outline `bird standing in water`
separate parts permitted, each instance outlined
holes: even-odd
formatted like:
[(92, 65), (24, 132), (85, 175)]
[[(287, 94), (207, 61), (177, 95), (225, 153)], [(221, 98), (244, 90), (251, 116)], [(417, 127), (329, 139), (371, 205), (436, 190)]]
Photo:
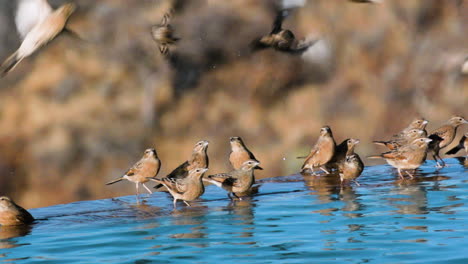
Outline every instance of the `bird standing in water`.
[(313, 173), (315, 168), (319, 168), (327, 174), (331, 173), (323, 166), (331, 160), (335, 152), (336, 146), (330, 126), (325, 126), (320, 129), (320, 135), (316, 143), (312, 148), (304, 163), (301, 168), (301, 172), (303, 173), (309, 170)]
[(121, 181), (125, 179), (132, 182), (136, 183), (136, 194), (138, 198), (139, 192), (139, 185), (142, 184), (145, 189), (151, 194), (153, 192), (144, 184), (151, 179), (155, 177), (158, 173), (161, 167), (161, 162), (158, 157), (155, 149), (150, 148), (145, 150), (143, 157), (137, 162), (122, 176), (110, 182), (106, 183), (106, 185), (110, 185)]
[(246, 160), (240, 168), (227, 173), (223, 173), (211, 175), (206, 178), (202, 179), (228, 191), (228, 197), (232, 200), (231, 194), (237, 198), (243, 200), (236, 194), (247, 192), (251, 188), (255, 181), (254, 175), (253, 170), (254, 172), (255, 167), (259, 165), (259, 162), (255, 160)]
[(360, 141), (357, 139), (351, 139), (353, 138), (347, 140), (347, 144), (348, 148), (345, 158), (339, 165), (339, 173), (341, 182), (341, 186), (347, 182), (352, 182), (356, 183), (359, 187), (360, 184), (356, 180), (361, 174), (364, 169), (364, 165), (361, 159), (358, 154), (354, 152), (354, 148)]

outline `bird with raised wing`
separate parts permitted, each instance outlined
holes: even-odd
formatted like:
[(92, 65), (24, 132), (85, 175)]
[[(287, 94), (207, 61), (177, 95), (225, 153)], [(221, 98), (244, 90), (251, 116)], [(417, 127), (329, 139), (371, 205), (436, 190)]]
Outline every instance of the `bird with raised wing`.
[(243, 200), (237, 194), (244, 193), (250, 190), (255, 181), (254, 172), (255, 167), (261, 164), (255, 160), (247, 160), (242, 164), (241, 168), (232, 171), (227, 173), (223, 173), (210, 175), (202, 180), (212, 183), (221, 188), (225, 189), (228, 193), (228, 197), (232, 200), (231, 194), (238, 199)]
[(170, 47), (174, 46), (179, 39), (174, 36), (174, 30), (170, 24), (170, 20), (172, 16), (173, 11), (171, 10), (164, 14), (160, 24), (152, 26), (151, 31), (152, 36), (154, 41), (158, 44), (159, 52), (165, 56), (168, 56), (170, 52)]

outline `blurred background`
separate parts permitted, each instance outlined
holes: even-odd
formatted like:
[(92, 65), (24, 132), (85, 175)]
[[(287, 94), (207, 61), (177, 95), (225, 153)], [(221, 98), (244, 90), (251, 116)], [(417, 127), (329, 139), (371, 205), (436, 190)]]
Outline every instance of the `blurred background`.
[[(135, 186), (127, 181), (107, 187), (104, 183), (121, 175), (142, 156), (144, 149), (155, 146), (163, 165), (159, 175), (163, 176), (188, 158), (195, 143), (203, 139), (209, 140), (210, 173), (229, 171), (229, 136), (241, 136), (266, 170), (256, 172), (257, 179), (297, 173), (303, 161), (294, 157), (307, 154), (317, 138), (321, 126), (330, 124), (338, 143), (349, 137), (362, 139), (356, 151), (362, 156), (384, 151), (372, 144), (372, 140), (388, 138), (407, 125), (414, 118), (422, 116), (429, 120), (428, 131), (433, 130), (455, 114), (468, 116), (468, 77), (459, 71), (468, 51), (468, 1), (450, 0), (426, 0), (384, 1), (380, 4), (361, 4), (340, 0), (289, 1), (259, 0), (204, 0), (172, 2), (168, 0), (76, 0), (79, 9), (72, 17), (69, 24), (84, 40), (79, 40), (69, 35), (62, 35), (34, 55), (26, 59), (12, 72), (0, 81), (0, 194), (10, 196), (27, 208), (84, 200), (134, 194)], [(303, 55), (292, 55), (268, 49), (252, 53), (248, 45), (253, 39), (270, 32), (276, 13), (281, 6), (294, 7), (282, 26), (293, 31), (297, 37), (318, 40)], [(164, 13), (175, 4), (176, 9), (172, 21), (176, 36), (181, 38), (170, 60), (163, 59), (150, 34), (151, 26), (159, 23)], [(2, 61), (19, 46), (20, 42), (14, 23), (16, 1), (0, 0), (0, 57)], [(54, 8), (67, 1), (49, 0)], [(460, 129), (457, 138), (468, 129), (466, 125)]]

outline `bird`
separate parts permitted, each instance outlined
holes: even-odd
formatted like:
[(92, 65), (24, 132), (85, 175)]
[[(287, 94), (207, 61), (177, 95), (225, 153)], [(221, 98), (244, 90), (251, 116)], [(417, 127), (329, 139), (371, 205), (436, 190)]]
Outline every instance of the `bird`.
[(6, 59), (0, 67), (0, 75), (3, 77), (11, 71), (25, 58), (32, 54), (41, 47), (53, 40), (57, 35), (63, 31), (69, 18), (77, 7), (72, 3), (68, 3), (61, 6), (49, 14), (46, 18), (34, 25), (24, 38), (19, 48), (11, 55)]
[(53, 10), (49, 3), (45, 0), (18, 0), (18, 4), (15, 19), (16, 28), (22, 40), (24, 39), (34, 26), (41, 22), (51, 14)]
[(168, 56), (170, 51), (170, 47), (176, 44), (177, 41), (179, 41), (179, 38), (175, 37), (173, 28), (170, 24), (170, 20), (172, 16), (173, 11), (171, 10), (164, 14), (160, 24), (152, 26), (151, 30), (151, 34), (153, 39), (158, 45), (160, 53), (165, 56)]
[(403, 169), (410, 178), (414, 178), (415, 177), (406, 170), (414, 170), (420, 167), (424, 162), (426, 158), (429, 143), (432, 141), (430, 138), (419, 138), (414, 140), (410, 143), (399, 148), (380, 154), (381, 155), (370, 156), (367, 158), (382, 158), (386, 160), (388, 164), (396, 168), (397, 168), (400, 179), (404, 179), (402, 172)]
[[(191, 158), (180, 165), (164, 178), (175, 178), (180, 179), (185, 178), (188, 174), (190, 170), (197, 168), (208, 168), (209, 164), (209, 159), (207, 154), (207, 150), (209, 142), (205, 140), (201, 140), (196, 143), (193, 149), (192, 153)], [(162, 187), (163, 185), (159, 183), (155, 186), (153, 188), (157, 189)]]
[(5, 226), (9, 226), (24, 225), (32, 223), (35, 219), (29, 212), (17, 204), (12, 200), (9, 197), (3, 196), (0, 199), (0, 225)]
[(407, 134), (408, 133), (412, 130), (414, 129), (418, 129), (423, 130), (422, 138), (423, 137), (427, 137), (427, 134), (426, 127), (428, 123), (428, 122), (426, 119), (422, 118), (416, 118), (405, 128), (397, 134), (392, 136), (395, 138), (399, 139), (402, 138), (406, 138)]
[[(444, 125), (431, 132), (429, 136), (432, 140), (429, 146), (429, 149), (433, 157), (436, 162), (438, 168), (445, 167), (445, 162), (440, 158), (439, 153), (440, 149), (444, 148), (451, 144), (454, 139), (456, 135), (457, 128), (461, 125), (468, 123), (462, 116), (454, 116), (449, 119)], [(439, 161), (442, 163), (440, 165)]]
[(415, 139), (423, 137), (427, 137), (427, 133), (425, 130), (419, 129), (412, 129), (407, 132), (403, 134), (398, 138), (395, 138), (391, 140), (385, 141), (373, 141), (374, 144), (381, 145), (386, 147), (391, 150), (396, 149), (408, 143), (413, 141)]
[[(229, 156), (229, 160), (231, 164), (234, 169), (239, 169), (245, 161), (249, 160), (254, 160), (258, 162), (259, 162), (255, 157), (251, 151), (247, 148), (243, 141), (240, 137), (231, 137), (230, 139), (231, 151)], [(263, 170), (263, 168), (258, 166), (254, 169)]]
[(279, 51), (294, 54), (301, 54), (306, 51), (309, 47), (313, 45), (316, 41), (302, 40), (298, 40), (295, 36), (291, 30), (282, 28), (282, 24), (285, 17), (289, 14), (289, 10), (282, 10), (278, 12), (278, 13), (273, 23), (273, 26), (271, 31), (268, 35), (257, 38), (251, 42), (251, 49), (254, 51), (267, 48), (273, 48)]
[(315, 168), (319, 168), (327, 174), (331, 173), (323, 166), (331, 160), (335, 152), (336, 145), (330, 126), (325, 126), (320, 129), (320, 135), (316, 143), (312, 148), (304, 163), (301, 168), (301, 172), (303, 173), (308, 170), (314, 171)]
[(147, 182), (152, 178), (153, 178), (159, 173), (161, 166), (161, 162), (154, 148), (149, 148), (144, 151), (143, 157), (137, 162), (122, 176), (110, 182), (106, 183), (106, 185), (110, 185), (121, 181), (125, 179), (132, 182), (136, 183), (136, 194), (138, 198), (139, 192), (139, 185), (142, 184), (145, 189), (151, 194), (153, 192), (144, 184)]
[(381, 3), (384, 1), (382, 0), (348, 0), (348, 1), (356, 3)]
[(176, 207), (177, 200), (181, 200), (188, 206), (192, 206), (188, 203), (197, 199), (203, 194), (205, 190), (202, 178), (204, 174), (208, 169), (206, 168), (196, 168), (189, 171), (187, 177), (183, 178), (169, 178), (155, 179), (151, 178), (151, 180), (155, 181), (165, 186), (173, 197), (173, 204), (175, 209)]
[(364, 169), (364, 165), (359, 155), (353, 151), (357, 144), (360, 143), (359, 139), (355, 139), (351, 138), (346, 141), (347, 145), (347, 151), (345, 157), (343, 161), (339, 163), (339, 174), (342, 187), (346, 181), (353, 182), (357, 185), (360, 186), (356, 179), (359, 177)]
[(446, 154), (451, 155), (455, 154), (462, 149), (464, 149), (466, 153), (467, 159), (468, 157), (468, 132), (466, 132), (461, 138), (457, 146), (453, 147), (453, 148), (446, 152)]
[(232, 200), (231, 194), (240, 200), (243, 200), (236, 194), (247, 192), (251, 188), (255, 181), (253, 170), (260, 164), (258, 161), (252, 159), (244, 162), (240, 168), (227, 173), (223, 173), (210, 175), (202, 180), (214, 184), (219, 187), (225, 189), (228, 193), (228, 197)]

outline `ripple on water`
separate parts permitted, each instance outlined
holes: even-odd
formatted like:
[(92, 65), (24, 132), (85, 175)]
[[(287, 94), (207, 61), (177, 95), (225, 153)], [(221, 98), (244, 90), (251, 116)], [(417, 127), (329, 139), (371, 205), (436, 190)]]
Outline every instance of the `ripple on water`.
[(261, 180), (258, 194), (240, 201), (230, 202), (226, 197), (225, 192), (210, 185), (202, 199), (189, 208), (179, 203), (179, 210), (172, 210), (172, 201), (167, 196), (157, 193), (145, 199), (145, 203), (137, 205), (133, 196), (95, 201), (80, 202), (30, 210), (39, 221), (30, 227), (21, 229), (1, 227), (0, 232), (0, 260), (4, 262), (27, 263), (41, 262), (48, 263), (172, 263), (208, 263), (224, 261), (246, 263), (361, 263), (365, 262), (384, 263), (421, 263), (434, 262), (467, 263), (468, 254), (464, 252), (467, 241), (468, 197), (468, 170), (456, 159), (447, 159), (449, 167), (436, 172), (431, 161), (421, 168), (415, 180), (399, 181), (390, 166), (367, 167), (360, 180), (362, 185), (341, 188), (335, 179), (297, 175)]

